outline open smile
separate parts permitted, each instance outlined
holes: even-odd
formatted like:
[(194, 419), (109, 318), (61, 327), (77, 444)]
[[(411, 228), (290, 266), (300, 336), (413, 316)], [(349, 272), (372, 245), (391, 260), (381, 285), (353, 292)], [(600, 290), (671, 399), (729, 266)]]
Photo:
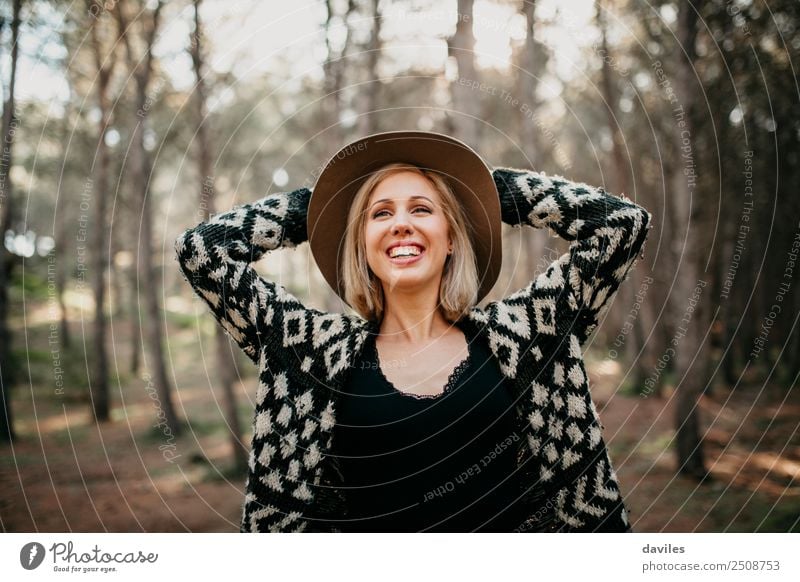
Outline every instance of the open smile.
[(400, 244), (394, 245), (387, 250), (386, 254), (392, 264), (401, 265), (406, 265), (414, 263), (420, 260), (425, 253), (425, 248), (415, 243), (409, 244)]

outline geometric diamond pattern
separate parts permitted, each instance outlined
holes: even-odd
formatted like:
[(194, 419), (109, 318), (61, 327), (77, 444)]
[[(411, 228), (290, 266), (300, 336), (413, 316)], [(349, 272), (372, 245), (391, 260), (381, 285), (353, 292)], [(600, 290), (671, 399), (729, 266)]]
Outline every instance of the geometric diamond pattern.
[(533, 305), (535, 315), (536, 327), (536, 331), (541, 334), (556, 335), (556, 326), (555, 324), (557, 315), (556, 312), (555, 298), (544, 297), (542, 298), (534, 298)]

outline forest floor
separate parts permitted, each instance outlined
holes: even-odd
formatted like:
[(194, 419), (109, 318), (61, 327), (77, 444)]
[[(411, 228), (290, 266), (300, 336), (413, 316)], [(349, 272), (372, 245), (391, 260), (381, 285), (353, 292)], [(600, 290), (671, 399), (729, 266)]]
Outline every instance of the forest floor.
[[(213, 338), (198, 346), (198, 328), (207, 339), (213, 320), (171, 316), (167, 352), (177, 414), (185, 420), (183, 434), (175, 439), (155, 426), (161, 403), (151, 397), (153, 387), (138, 374), (126, 373), (130, 360), (129, 324), (113, 321), (112, 382), (112, 420), (98, 425), (90, 421), (88, 391), (83, 336), (90, 337), (90, 322), (73, 321), (71, 332), (75, 348), (56, 354), (64, 375), (64, 393), (58, 393), (54, 378), (55, 361), (47, 343), (49, 328), (46, 318), (30, 316), (15, 335), (16, 352), (23, 374), (13, 394), (13, 410), (18, 437), (12, 445), (0, 445), (0, 528), (6, 532), (138, 532), (237, 532), (243, 496), (244, 475), (232, 469), (231, 447), (221, 412), (221, 394), (213, 389), (214, 363), (202, 355), (213, 353)], [(713, 477), (701, 484), (677, 474), (672, 442), (674, 397), (626, 397), (619, 389), (621, 371), (612, 363), (592, 360), (590, 352), (586, 359), (591, 386), (633, 525), (636, 532), (800, 532), (800, 391), (740, 384), (734, 392), (722, 390), (702, 398), (699, 406), (706, 464)], [(249, 431), (257, 380), (253, 364), (240, 358), (242, 380), (237, 387), (240, 418)]]

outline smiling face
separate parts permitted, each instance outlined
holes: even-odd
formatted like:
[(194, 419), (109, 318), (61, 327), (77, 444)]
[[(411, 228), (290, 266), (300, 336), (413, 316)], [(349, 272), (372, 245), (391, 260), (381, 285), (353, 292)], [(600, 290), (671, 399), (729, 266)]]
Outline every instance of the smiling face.
[(366, 207), (364, 238), (367, 262), (370, 269), (382, 283), (385, 292), (400, 290), (419, 291), (433, 288), (438, 291), (446, 261), (451, 248), (451, 243), (448, 222), (443, 210), (441, 196), (429, 179), (415, 172), (401, 171), (390, 175), (381, 181), (373, 190)]
[(405, 163), (391, 163), (376, 170), (361, 184), (350, 206), (342, 251), (340, 276), (343, 282), (345, 299), (365, 320), (380, 321), (386, 312), (388, 301), (403, 300), (402, 295), (413, 295), (415, 299), (433, 299), (447, 320), (456, 321), (476, 304), (479, 285), (475, 254), (468, 229), (467, 218), (451, 187), (442, 175)]

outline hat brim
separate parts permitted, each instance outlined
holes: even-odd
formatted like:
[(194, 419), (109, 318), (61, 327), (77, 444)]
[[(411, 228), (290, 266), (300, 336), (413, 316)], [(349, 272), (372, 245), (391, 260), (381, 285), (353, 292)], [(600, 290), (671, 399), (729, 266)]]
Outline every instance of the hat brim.
[(330, 159), (319, 176), (310, 200), (307, 217), (307, 230), (310, 247), (318, 267), (332, 289), (344, 300), (344, 286), (341, 274), (342, 256), (350, 206), (360, 186), (374, 171), (387, 164), (400, 162), (435, 171), (445, 177), (463, 208), (471, 229), (471, 238), (476, 256), (479, 281), (478, 302), (487, 295), (499, 277), (502, 260), (501, 216), (499, 198), (491, 171), (481, 157), (465, 144), (451, 137), (438, 133), (415, 131), (397, 131), (371, 135), (351, 143), (341, 149)]

